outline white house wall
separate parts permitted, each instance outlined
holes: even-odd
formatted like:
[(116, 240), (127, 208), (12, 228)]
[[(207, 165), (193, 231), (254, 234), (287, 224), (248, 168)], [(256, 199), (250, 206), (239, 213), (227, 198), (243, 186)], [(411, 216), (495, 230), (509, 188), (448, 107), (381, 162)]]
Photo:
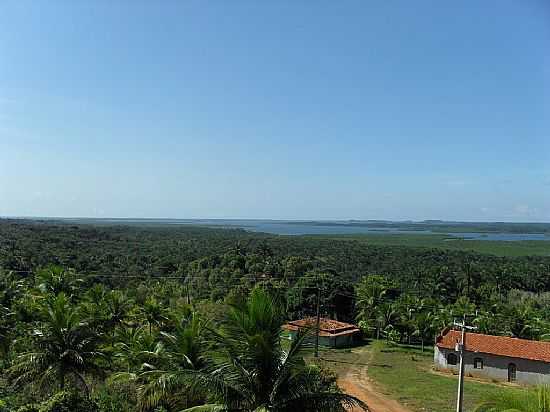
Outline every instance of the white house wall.
[[(465, 352), (465, 374), (468, 375), (491, 378), (503, 381), (507, 381), (508, 377), (508, 366), (511, 362), (516, 365), (516, 382), (526, 384), (550, 384), (550, 363), (538, 361), (534, 361), (518, 358), (506, 357), (466, 351)], [(459, 365), (447, 365), (447, 354), (451, 352), (456, 354), (458, 359), (458, 352), (442, 348), (435, 347), (434, 354), (434, 362), (437, 369), (450, 370), (458, 371)], [(474, 358), (481, 358), (483, 361), (483, 369), (474, 369)]]

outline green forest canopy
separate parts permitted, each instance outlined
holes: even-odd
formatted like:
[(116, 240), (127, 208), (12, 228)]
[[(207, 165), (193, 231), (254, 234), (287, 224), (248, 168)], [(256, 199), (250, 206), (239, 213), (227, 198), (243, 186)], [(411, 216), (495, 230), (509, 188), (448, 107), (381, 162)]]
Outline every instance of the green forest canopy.
[[(253, 310), (260, 289), (280, 308), (273, 319), (247, 323), (251, 341), (258, 343), (258, 336), (272, 335), (269, 345), (278, 345), (281, 324), (285, 319), (309, 316), (315, 313), (317, 287), (321, 289), (321, 310), (324, 315), (357, 323), (366, 335), (397, 342), (425, 344), (432, 342), (436, 333), (453, 322), (453, 318), (467, 314), (481, 332), (535, 339), (550, 339), (550, 257), (538, 256), (505, 257), (467, 251), (397, 245), (373, 245), (364, 239), (306, 236), (275, 236), (236, 230), (159, 226), (98, 226), (26, 221), (2, 220), (0, 224), (0, 372), (0, 400), (6, 406), (47, 411), (51, 403), (73, 402), (82, 405), (93, 401), (92, 410), (151, 411), (178, 411), (185, 407), (211, 402), (221, 407), (244, 405), (245, 409), (259, 406), (245, 392), (226, 398), (227, 392), (216, 391), (224, 382), (208, 382), (211, 392), (194, 391), (189, 369), (198, 377), (220, 361), (220, 353), (244, 351), (235, 337), (235, 347), (229, 347), (232, 310)], [(327, 405), (352, 400), (339, 397), (333, 374), (314, 365), (299, 372), (316, 375), (307, 389), (311, 395), (327, 392)], [(285, 410), (285, 393), (281, 393), (273, 410)], [(69, 391), (75, 388), (90, 396), (80, 399)], [(271, 389), (267, 383), (258, 390), (266, 395)], [(299, 355), (293, 368), (303, 364)], [(253, 362), (246, 366), (252, 370), (258, 366)], [(279, 365), (269, 373), (280, 373)], [(277, 346), (268, 353), (283, 350)], [(77, 356), (66, 359), (66, 352)]]

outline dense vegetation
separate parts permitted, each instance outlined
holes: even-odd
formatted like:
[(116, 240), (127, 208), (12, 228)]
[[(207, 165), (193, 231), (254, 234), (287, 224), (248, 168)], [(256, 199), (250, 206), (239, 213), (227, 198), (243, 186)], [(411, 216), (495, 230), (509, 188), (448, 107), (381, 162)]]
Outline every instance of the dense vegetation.
[[(473, 276), (472, 282), (488, 281), (505, 289), (516, 288), (536, 292), (550, 289), (550, 256), (520, 256), (513, 258), (465, 251), (436, 248), (397, 246), (389, 244), (378, 245), (352, 238), (301, 236), (273, 236), (236, 230), (211, 229), (198, 227), (164, 226), (102, 226), (41, 223), (0, 219), (0, 266), (6, 269), (25, 272), (53, 263), (72, 268), (87, 276), (100, 275), (115, 278), (121, 275), (160, 276), (189, 274), (189, 265), (203, 258), (202, 264), (216, 265), (215, 259), (231, 251), (245, 258), (247, 267), (234, 269), (247, 273), (279, 276), (285, 272), (300, 276), (308, 270), (331, 270), (342, 278), (353, 281), (368, 273), (384, 274), (397, 281), (409, 291), (421, 283), (438, 281), (440, 277), (453, 284), (451, 300), (462, 293), (460, 286), (469, 269)], [(250, 265), (250, 260), (259, 260), (260, 264)], [(290, 262), (301, 260), (304, 265)], [(442, 298), (446, 291), (441, 291)]]
[(341, 240), (322, 237), (293, 237), (252, 234), (239, 230), (159, 226), (101, 226), (6, 220), (0, 222), (0, 411), (98, 410), (103, 411), (179, 411), (208, 403), (202, 410), (333, 410), (352, 400), (339, 393), (333, 374), (318, 365), (304, 362), (303, 351), (307, 339), (295, 341), (288, 350), (281, 345), (280, 327), (285, 319), (314, 315), (318, 288), (321, 292), (321, 313), (338, 319), (356, 321), (366, 334), (397, 342), (431, 343), (436, 332), (463, 315), (483, 332), (546, 340), (550, 332), (550, 256), (501, 257), (470, 252), (398, 246), (374, 246), (358, 240)]
[(22, 279), (10, 272), (1, 274), (6, 287), (2, 298), (3, 310), (1, 342), (3, 355), (0, 367), (6, 382), (2, 385), (3, 409), (17, 412), (98, 411), (292, 411), (343, 411), (345, 405), (363, 405), (359, 401), (340, 392), (335, 384), (335, 377), (314, 364), (307, 364), (304, 360), (309, 340), (306, 333), (293, 340), (288, 349), (284, 349), (281, 334), (284, 315), (278, 302), (263, 288), (255, 288), (240, 300), (227, 304), (190, 306), (181, 300), (183, 289), (179, 283), (171, 281), (140, 284), (138, 288), (108, 289), (99, 282), (85, 289), (85, 281), (74, 272), (54, 266), (38, 270), (35, 277)]
[(347, 240), (353, 240), (361, 242), (370, 246), (400, 246), (421, 248), (438, 249), (460, 251), (494, 255), (507, 257), (534, 256), (536, 255), (550, 257), (550, 238), (547, 240), (523, 240), (507, 241), (479, 239), (476, 240), (467, 238), (454, 237), (444, 234), (420, 234), (412, 232), (405, 234), (364, 234), (331, 236), (332, 239)]

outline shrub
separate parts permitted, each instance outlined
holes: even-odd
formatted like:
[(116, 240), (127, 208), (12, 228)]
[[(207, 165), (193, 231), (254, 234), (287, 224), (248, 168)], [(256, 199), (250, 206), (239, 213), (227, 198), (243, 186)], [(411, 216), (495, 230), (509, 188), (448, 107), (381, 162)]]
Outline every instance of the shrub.
[(129, 384), (117, 383), (116, 385), (99, 387), (95, 392), (93, 398), (98, 406), (98, 410), (102, 412), (132, 412), (136, 411), (136, 407), (135, 388), (133, 388), (131, 383)]
[[(52, 398), (42, 403), (37, 412), (97, 412), (99, 409), (97, 404), (91, 400), (74, 391), (64, 391), (56, 393)], [(35, 412), (31, 410), (30, 412)]]
[(9, 412), (10, 408), (9, 410), (7, 403), (4, 400), (0, 399), (0, 412)]
[(38, 407), (39, 406), (30, 404), (28, 405), (22, 406), (17, 409), (16, 408), (16, 412), (40, 412)]

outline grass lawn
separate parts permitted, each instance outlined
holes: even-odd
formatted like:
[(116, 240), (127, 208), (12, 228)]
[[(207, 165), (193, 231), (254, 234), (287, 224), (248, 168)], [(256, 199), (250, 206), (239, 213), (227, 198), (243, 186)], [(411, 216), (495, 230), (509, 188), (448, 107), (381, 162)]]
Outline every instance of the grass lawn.
[[(419, 349), (400, 346), (388, 346), (385, 342), (375, 341), (370, 346), (370, 357), (368, 369), (368, 375), (374, 383), (383, 393), (416, 411), (443, 412), (452, 412), (456, 410), (457, 376), (442, 376), (432, 372), (433, 358), (433, 351), (422, 353)], [(465, 411), (470, 411), (490, 394), (500, 391), (517, 391), (521, 389), (490, 383), (483, 383), (466, 379), (464, 387), (464, 403)]]
[(455, 250), (474, 251), (480, 253), (491, 254), (501, 256), (516, 256), (535, 255), (550, 256), (550, 241), (498, 241), (476, 240), (466, 240), (445, 235), (439, 234), (379, 234), (335, 235), (330, 236), (320, 235), (319, 236), (342, 240), (358, 240), (367, 244), (385, 246), (385, 245), (415, 247), (448, 249)]
[[(423, 354), (419, 348), (402, 345), (389, 345), (384, 341), (372, 341), (371, 343), (349, 349), (331, 349), (320, 346), (320, 362), (334, 371), (341, 377), (350, 375), (361, 381), (367, 377), (371, 384), (377, 391), (399, 402), (415, 412), (455, 412), (458, 378), (455, 376), (433, 372), (433, 352), (430, 348), (426, 348)], [(521, 391), (522, 389), (518, 387), (477, 380), (467, 377), (464, 386), (464, 411), (469, 412), (480, 403), (492, 395), (505, 391)], [(311, 362), (315, 361), (311, 352), (306, 358)], [(283, 346), (289, 345), (289, 340), (283, 339)]]

